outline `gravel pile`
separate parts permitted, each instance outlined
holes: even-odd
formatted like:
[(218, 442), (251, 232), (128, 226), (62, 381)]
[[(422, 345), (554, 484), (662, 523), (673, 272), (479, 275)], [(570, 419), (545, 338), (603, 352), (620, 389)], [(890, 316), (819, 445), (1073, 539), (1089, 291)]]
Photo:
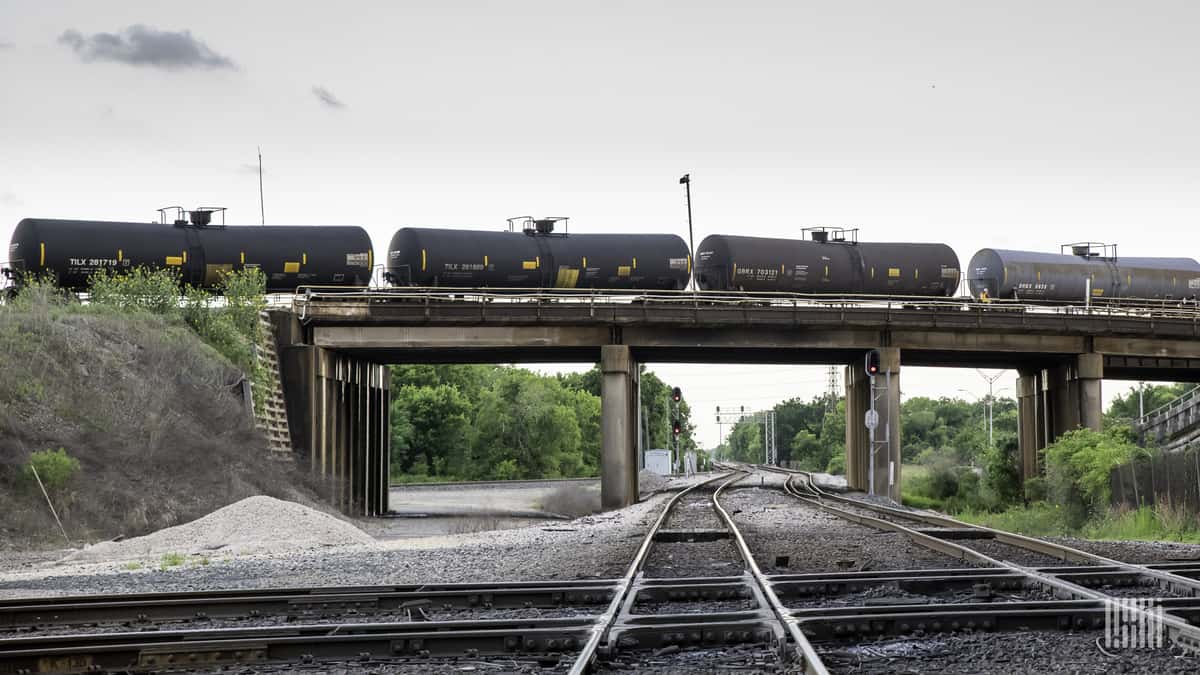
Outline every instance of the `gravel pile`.
[[(722, 497), (722, 503), (744, 535), (761, 569), (768, 574), (913, 569), (937, 569), (972, 567), (977, 565), (922, 548), (899, 533), (883, 532), (854, 524), (805, 504), (777, 490), (757, 486), (759, 475), (748, 482), (754, 486), (727, 491)], [(770, 480), (763, 480), (762, 485), (770, 485)], [(776, 565), (777, 561), (782, 563), (786, 557), (786, 565)]]
[(118, 563), (64, 565), (0, 573), (0, 598), (79, 594), (325, 586), (617, 578), (624, 574), (647, 528), (660, 511), (668, 496), (660, 495), (622, 510), (557, 523), (551, 527), (537, 527), (379, 542), (369, 547), (339, 547), (250, 556), (213, 555), (208, 566), (186, 565), (164, 569), (149, 564), (133, 571)]
[(853, 645), (824, 643), (815, 645), (823, 661), (832, 673), (878, 674), (911, 673), (976, 674), (986, 672), (1017, 673), (1196, 673), (1200, 668), (1200, 658), (1184, 655), (1167, 641), (1161, 649), (1102, 651), (1097, 642), (1103, 645), (1103, 632), (1086, 631), (1076, 632), (1022, 631), (1023, 632), (940, 634), (928, 636), (865, 642)]
[(353, 525), (322, 512), (302, 505), (265, 496), (254, 496), (231, 504), (194, 521), (131, 539), (94, 545), (65, 557), (69, 561), (111, 561), (160, 556), (167, 553), (190, 554), (229, 554), (236, 555), (287, 552), (325, 547), (372, 544), (374, 539)]

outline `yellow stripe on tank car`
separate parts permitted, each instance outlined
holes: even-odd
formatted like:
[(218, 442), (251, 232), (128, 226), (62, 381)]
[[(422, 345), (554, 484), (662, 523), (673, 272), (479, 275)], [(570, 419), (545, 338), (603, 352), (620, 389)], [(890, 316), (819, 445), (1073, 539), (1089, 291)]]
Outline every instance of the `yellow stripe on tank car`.
[(119, 262), (123, 261), (123, 251), (122, 249), (118, 249), (117, 256), (117, 261)]
[(522, 270), (533, 270), (537, 269), (537, 262), (532, 260), (527, 260), (522, 262)]
[(630, 276), (632, 271), (630, 266), (618, 266), (618, 277), (625, 277)]
[(187, 251), (185, 250), (183, 251), (182, 252), (182, 260), (185, 264), (187, 261)]
[(687, 256), (687, 271), (689, 276), (691, 275), (692, 271), (692, 264), (691, 255)]
[(240, 262), (241, 264), (245, 264), (245, 252), (241, 250), (240, 255)]
[(45, 266), (45, 246), (44, 242), (40, 242), (39, 247), (40, 251), (39, 264), (40, 268)]
[(427, 253), (426, 249), (422, 249), (421, 254), (421, 271), (426, 271), (427, 267)]
[(873, 266), (870, 271), (870, 278), (873, 279), (875, 278), (876, 270)]
[(919, 268), (915, 268), (914, 271), (914, 279), (919, 279)]
[(732, 263), (732, 276), (735, 277), (737, 276), (737, 267), (736, 263)]
[(307, 264), (307, 255), (306, 253), (302, 253), (302, 259), (301, 264)]
[(586, 270), (587, 266), (587, 260), (586, 256), (582, 256), (582, 265), (581, 267)]
[(540, 270), (540, 256), (536, 256), (535, 259), (536, 268)]
[(489, 256), (485, 254), (483, 257), (483, 263), (486, 269), (489, 263)]
[(894, 267), (890, 267), (892, 268), (888, 268), (888, 278), (898, 278), (901, 276), (901, 272), (900, 268)]
[(637, 258), (635, 257), (633, 258), (632, 259), (632, 269), (635, 270), (637, 269)]
[(373, 269), (373, 249), (368, 249), (368, 269)]
[(558, 271), (555, 283), (555, 288), (575, 288), (579, 274), (579, 269), (561, 266)]
[(183, 259), (179, 256), (165, 256), (165, 264), (169, 266), (179, 266), (183, 264)]
[(293, 261), (284, 261), (284, 274), (294, 274), (299, 273), (300, 269), (300, 263)]

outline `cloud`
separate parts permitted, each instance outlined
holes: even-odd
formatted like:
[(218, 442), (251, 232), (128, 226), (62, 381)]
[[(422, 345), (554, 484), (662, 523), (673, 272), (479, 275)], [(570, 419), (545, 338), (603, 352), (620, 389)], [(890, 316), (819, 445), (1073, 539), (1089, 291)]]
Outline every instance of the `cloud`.
[(334, 108), (344, 108), (345, 104), (335, 97), (333, 94), (323, 87), (319, 86), (312, 86), (312, 92), (324, 105)]
[(12, 191), (5, 191), (0, 193), (0, 205), (18, 207), (24, 204)]
[(203, 42), (193, 37), (190, 31), (162, 31), (139, 24), (125, 28), (120, 34), (100, 32), (87, 37), (73, 29), (65, 30), (57, 41), (69, 47), (85, 62), (100, 61), (110, 61), (137, 66), (149, 66), (173, 70), (194, 68), (199, 69), (238, 69), (232, 60), (213, 51)]

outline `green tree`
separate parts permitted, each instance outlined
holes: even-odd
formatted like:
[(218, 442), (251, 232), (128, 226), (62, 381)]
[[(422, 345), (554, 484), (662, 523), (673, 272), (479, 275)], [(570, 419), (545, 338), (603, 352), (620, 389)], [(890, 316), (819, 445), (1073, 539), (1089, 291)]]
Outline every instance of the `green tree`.
[(432, 387), (404, 385), (394, 396), (393, 411), (400, 414), (402, 433), (397, 433), (396, 425), (393, 425), (393, 439), (405, 444), (392, 448), (394, 461), (398, 461), (403, 472), (419, 475), (440, 476), (460, 476), (469, 460), (469, 401), (456, 389), (444, 383)]

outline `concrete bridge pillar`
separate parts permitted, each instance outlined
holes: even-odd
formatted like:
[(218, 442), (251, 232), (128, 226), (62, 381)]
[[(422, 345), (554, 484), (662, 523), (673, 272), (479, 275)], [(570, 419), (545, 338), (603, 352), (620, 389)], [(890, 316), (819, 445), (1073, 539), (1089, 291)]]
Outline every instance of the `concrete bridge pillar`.
[(1050, 444), (1066, 433), (1081, 428), (1087, 428), (1100, 431), (1102, 427), (1103, 405), (1101, 387), (1103, 376), (1103, 358), (1100, 354), (1086, 353), (1079, 355), (1067, 364), (1044, 370), (1042, 374), (1047, 412), (1045, 445)]
[(869, 456), (868, 437), (863, 425), (865, 413), (869, 408), (869, 379), (860, 363), (847, 366), (845, 372), (845, 402), (846, 422), (845, 427), (846, 459), (846, 476), (848, 485), (852, 490), (868, 491), (867, 457)]
[(1040, 383), (1041, 371), (1020, 371), (1016, 387), (1018, 403), (1018, 440), (1022, 479), (1037, 477), (1041, 473), (1039, 455), (1039, 451), (1045, 447), (1045, 412)]
[(638, 428), (637, 391), (637, 369), (631, 357), (629, 346), (624, 345), (602, 345), (601, 350), (601, 502), (604, 509), (622, 508), (636, 502), (638, 498), (638, 465), (636, 436)]
[(1086, 353), (1078, 356), (1076, 368), (1077, 386), (1079, 401), (1079, 410), (1080, 426), (1097, 431), (1102, 431), (1103, 410), (1102, 389), (1103, 369), (1103, 355), (1094, 353)]
[[(872, 447), (874, 447), (874, 493), (900, 502), (901, 447), (900, 442), (900, 349), (887, 347), (879, 349), (881, 357), (880, 373), (875, 376), (874, 389), (862, 362), (852, 364), (847, 368), (846, 389), (846, 415), (847, 481), (852, 489), (867, 491), (870, 485)], [(872, 398), (877, 416), (877, 424), (873, 434), (865, 425), (866, 412), (871, 409)]]

